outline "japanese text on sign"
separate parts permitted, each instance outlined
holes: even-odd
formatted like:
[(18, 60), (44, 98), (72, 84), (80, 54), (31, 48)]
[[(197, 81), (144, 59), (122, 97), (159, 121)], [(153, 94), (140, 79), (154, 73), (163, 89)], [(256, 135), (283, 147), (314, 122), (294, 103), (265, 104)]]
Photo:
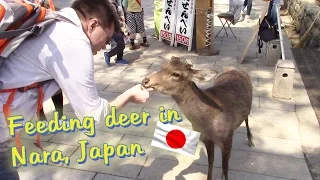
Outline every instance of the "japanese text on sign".
[(178, 43), (183, 44), (187, 46), (191, 46), (191, 42), (190, 41), (192, 38), (193, 32), (194, 12), (194, 0), (179, 0), (178, 3), (178, 11), (177, 18), (176, 33), (175, 37), (176, 39), (176, 43)]
[(172, 6), (172, 0), (168, 0), (166, 1), (167, 3), (167, 8), (165, 10), (165, 16), (164, 29), (169, 31), (170, 29), (170, 24), (171, 24), (169, 16), (170, 17), (172, 14), (172, 9), (173, 11)]
[(182, 11), (181, 16), (182, 19), (180, 21), (183, 26), (180, 26), (180, 34), (186, 34), (187, 32), (187, 26), (186, 22), (188, 18), (188, 16), (187, 12), (189, 9), (189, 1), (191, 0), (187, 0), (184, 2), (182, 2), (182, 6), (184, 10)]
[(162, 13), (163, 13), (162, 18), (162, 22), (160, 32), (160, 38), (166, 39), (173, 42), (173, 36), (175, 29), (176, 10), (176, 0), (165, 0), (164, 3), (165, 1), (164, 7)]

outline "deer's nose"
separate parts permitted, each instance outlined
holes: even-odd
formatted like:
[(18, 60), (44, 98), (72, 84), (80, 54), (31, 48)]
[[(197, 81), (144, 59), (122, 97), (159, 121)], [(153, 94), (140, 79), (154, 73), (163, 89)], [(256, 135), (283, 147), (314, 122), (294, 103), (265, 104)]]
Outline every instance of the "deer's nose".
[(143, 87), (144, 86), (148, 86), (147, 85), (150, 81), (150, 79), (148, 78), (144, 78), (142, 82)]

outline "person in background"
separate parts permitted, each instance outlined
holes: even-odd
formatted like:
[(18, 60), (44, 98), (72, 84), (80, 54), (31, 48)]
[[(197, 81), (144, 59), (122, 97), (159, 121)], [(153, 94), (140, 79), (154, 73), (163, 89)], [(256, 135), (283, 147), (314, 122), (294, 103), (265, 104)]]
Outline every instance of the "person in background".
[(149, 44), (148, 44), (144, 26), (144, 12), (142, 7), (141, 0), (122, 0), (122, 4), (125, 9), (126, 13), (126, 22), (127, 24), (130, 37), (130, 44), (129, 49), (132, 50), (137, 49), (140, 47), (136, 45), (135, 44), (134, 42), (135, 38), (135, 33), (140, 33), (143, 39), (143, 42), (139, 44), (141, 45), (139, 46), (149, 47)]
[[(278, 25), (278, 21), (277, 10), (277, 5), (281, 6), (278, 8), (281, 8), (282, 3), (283, 5), (282, 0), (272, 0), (273, 2), (272, 8), (271, 11), (271, 17), (273, 20), (275, 25)], [(281, 22), (281, 19), (280, 20)]]
[[(241, 15), (239, 21), (243, 21), (245, 19), (250, 20), (251, 18), (252, 2), (252, 0), (245, 0), (241, 11)], [(247, 7), (246, 16), (244, 13), (244, 9)]]
[[(128, 64), (128, 62), (127, 61), (123, 59), (123, 56), (125, 47), (125, 43), (124, 41), (125, 35), (123, 31), (122, 31), (119, 33), (114, 34), (112, 38), (116, 45), (113, 49), (112, 45), (114, 44), (111, 44), (112, 49), (108, 52), (104, 52), (104, 58), (107, 65), (110, 66), (110, 60), (113, 56), (117, 55), (116, 59), (115, 60), (116, 64)], [(121, 26), (124, 27), (125, 25), (125, 20), (124, 15), (121, 10), (117, 1), (118, 0), (111, 0), (109, 1), (113, 4), (116, 9), (118, 13)]]
[[(280, 9), (283, 4), (283, 1), (281, 0), (262, 0), (266, 2), (270, 2), (269, 4), (268, 17), (269, 15), (275, 25), (278, 25), (277, 7), (277, 5), (281, 6), (279, 7)], [(284, 28), (284, 26), (282, 23), (280, 24), (282, 29)], [(280, 21), (281, 23), (281, 18)]]

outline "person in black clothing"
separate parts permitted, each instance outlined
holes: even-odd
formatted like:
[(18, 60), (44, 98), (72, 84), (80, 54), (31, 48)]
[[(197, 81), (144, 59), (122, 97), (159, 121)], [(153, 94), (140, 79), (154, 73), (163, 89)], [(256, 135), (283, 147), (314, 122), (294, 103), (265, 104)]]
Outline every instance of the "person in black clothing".
[[(123, 55), (125, 47), (124, 36), (126, 35), (122, 32), (113, 35), (112, 39), (115, 44), (116, 42), (116, 46), (114, 47), (112, 47), (113, 44), (111, 44), (111, 49), (112, 48), (109, 52), (104, 52), (104, 56), (106, 64), (109, 66), (110, 66), (110, 59), (115, 55), (117, 55), (117, 57), (115, 61), (118, 64), (128, 64), (128, 62), (127, 61), (123, 59)], [(125, 20), (124, 15), (120, 9), (117, 0), (111, 0), (111, 1), (117, 10), (119, 15), (120, 25), (121, 23), (122, 27), (125, 25)]]

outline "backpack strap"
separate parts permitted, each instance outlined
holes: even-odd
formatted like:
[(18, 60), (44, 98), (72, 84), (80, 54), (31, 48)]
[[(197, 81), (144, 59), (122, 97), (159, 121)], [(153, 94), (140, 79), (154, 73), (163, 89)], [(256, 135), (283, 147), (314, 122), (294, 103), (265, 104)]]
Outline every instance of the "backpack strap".
[(50, 10), (55, 11), (55, 7), (52, 0), (48, 0), (49, 4), (49, 6)]
[(21, 3), (0, 3), (0, 16), (4, 16), (3, 17), (0, 22), (0, 55), (6, 59), (29, 35), (37, 35), (41, 34), (46, 27), (50, 25), (54, 21), (56, 17), (55, 13), (49, 12), (46, 8), (39, 6), (35, 4)]
[(263, 43), (261, 39), (259, 37), (258, 39), (258, 43), (257, 41), (258, 49), (259, 55), (261, 52), (261, 50), (263, 46)]
[(26, 32), (28, 32), (28, 35), (32, 34), (37, 35), (41, 34), (43, 31), (46, 25), (49, 25), (47, 24), (52, 22), (48, 20), (49, 21), (45, 21), (46, 23), (39, 25), (35, 25), (27, 28), (15, 30), (5, 31), (0, 31), (0, 39), (6, 38), (9, 39), (13, 37), (17, 36)]
[[(0, 40), (1, 38), (5, 39), (4, 45), (1, 46), (0, 51), (1, 56), (7, 58), (21, 43), (23, 41), (30, 35), (32, 34), (37, 35), (41, 34), (45, 28), (55, 21), (55, 19), (49, 19), (47, 20), (42, 22), (38, 24), (28, 28), (20, 30), (4, 31), (0, 32)], [(9, 41), (10, 38), (5, 38), (8, 37), (15, 37)]]
[[(11, 89), (9, 90), (0, 90), (0, 92), (9, 93), (10, 93), (9, 97), (8, 97), (7, 101), (3, 106), (3, 110), (6, 122), (9, 127), (9, 122), (7, 118), (11, 116), (10, 110), (10, 106), (12, 103), (14, 99), (14, 97), (17, 91), (17, 89)], [(16, 134), (15, 139), (16, 144), (19, 152), (21, 155), (21, 149), (22, 145), (21, 144), (21, 140), (19, 134)]]
[[(54, 80), (45, 80), (47, 81), (38, 82), (31, 84), (31, 85), (19, 88), (17, 88), (19, 92), (25, 92), (31, 89), (33, 89), (43, 87), (44, 84), (48, 82), (52, 81)], [(1, 93), (1, 89), (0, 91)]]
[[(11, 116), (11, 114), (10, 107), (14, 99), (15, 95), (17, 91), (21, 92), (25, 92), (31, 89), (33, 89), (37, 88), (38, 90), (37, 112), (37, 117), (39, 121), (40, 119), (40, 112), (43, 107), (44, 94), (43, 90), (43, 86), (46, 82), (53, 81), (51, 80), (47, 80), (42, 82), (37, 82), (30, 85), (22, 88), (4, 89), (0, 90), (0, 93), (10, 93), (9, 97), (8, 97), (7, 101), (3, 106), (3, 110), (7, 125), (9, 125), (7, 118)], [(16, 144), (19, 152), (21, 155), (22, 143), (21, 145), (21, 140), (19, 134), (16, 134), (15, 139)], [(40, 142), (40, 135), (39, 132), (36, 136), (36, 141), (34, 144), (35, 146), (43, 151), (43, 149)]]

